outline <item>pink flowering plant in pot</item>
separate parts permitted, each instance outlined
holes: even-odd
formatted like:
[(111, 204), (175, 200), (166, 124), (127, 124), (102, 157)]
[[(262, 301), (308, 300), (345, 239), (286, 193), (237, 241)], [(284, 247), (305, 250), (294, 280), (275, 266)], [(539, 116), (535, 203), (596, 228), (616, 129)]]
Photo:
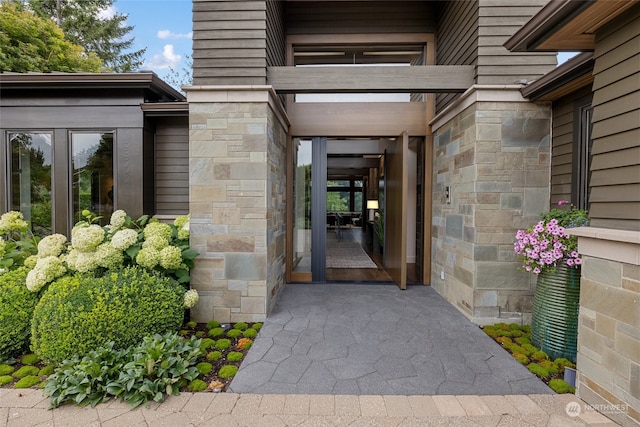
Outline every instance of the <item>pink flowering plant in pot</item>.
[(524, 270), (537, 275), (544, 271), (554, 271), (558, 263), (564, 261), (568, 266), (577, 267), (581, 265), (582, 260), (577, 250), (577, 237), (569, 235), (566, 229), (588, 225), (587, 210), (577, 209), (567, 201), (562, 200), (558, 202), (558, 207), (541, 214), (539, 222), (533, 227), (523, 230), (518, 230), (514, 247), (515, 253), (521, 258)]

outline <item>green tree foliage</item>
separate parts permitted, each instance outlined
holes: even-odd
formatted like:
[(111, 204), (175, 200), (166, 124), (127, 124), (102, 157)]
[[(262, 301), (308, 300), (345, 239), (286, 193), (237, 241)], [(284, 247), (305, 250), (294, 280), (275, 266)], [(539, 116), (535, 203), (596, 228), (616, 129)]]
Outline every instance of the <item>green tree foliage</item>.
[(127, 16), (116, 12), (113, 16), (105, 16), (104, 11), (113, 6), (113, 0), (29, 0), (29, 5), (39, 17), (53, 19), (64, 32), (68, 39), (81, 46), (88, 52), (95, 53), (109, 70), (117, 72), (127, 72), (136, 70), (143, 64), (143, 56), (146, 50), (131, 51), (134, 39), (126, 36), (133, 30), (133, 26), (126, 25)]
[(72, 72), (82, 71), (97, 72), (101, 70), (102, 62), (94, 53), (85, 54), (82, 48), (66, 39), (63, 31), (58, 28), (53, 21), (42, 19), (25, 9), (19, 2), (12, 0), (4, 0), (0, 5), (0, 71), (25, 72), (49, 72), (53, 71)]

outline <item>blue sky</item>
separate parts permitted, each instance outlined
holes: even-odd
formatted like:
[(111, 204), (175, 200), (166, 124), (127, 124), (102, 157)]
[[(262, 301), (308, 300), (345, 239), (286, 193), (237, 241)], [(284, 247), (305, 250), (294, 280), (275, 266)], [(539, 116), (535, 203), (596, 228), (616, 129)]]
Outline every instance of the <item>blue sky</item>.
[(116, 0), (113, 5), (118, 13), (128, 15), (127, 24), (136, 28), (129, 34), (135, 38), (133, 49), (138, 50), (146, 47), (145, 63), (140, 69), (154, 71), (161, 77), (166, 76), (170, 68), (180, 71), (185, 64), (185, 56), (191, 56), (192, 48), (192, 0)]

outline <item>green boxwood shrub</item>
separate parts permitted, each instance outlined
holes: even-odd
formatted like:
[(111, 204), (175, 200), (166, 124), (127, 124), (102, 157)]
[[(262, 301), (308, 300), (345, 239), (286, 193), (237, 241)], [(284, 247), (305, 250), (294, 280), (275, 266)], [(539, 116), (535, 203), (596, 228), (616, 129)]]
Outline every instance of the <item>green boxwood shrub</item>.
[(243, 353), (239, 352), (232, 352), (234, 351), (227, 353), (227, 361), (232, 362), (236, 362), (241, 361), (243, 357)]
[(38, 368), (34, 366), (22, 366), (21, 368), (16, 371), (12, 374), (14, 378), (20, 379), (24, 378), (28, 376), (37, 376), (39, 372), (39, 368)]
[(204, 331), (197, 331), (195, 334), (195, 335), (197, 338), (201, 338), (204, 337), (205, 333)]
[(558, 358), (554, 361), (560, 370), (564, 370), (565, 367), (567, 367), (575, 369), (576, 365), (569, 360), (565, 358)]
[(219, 370), (218, 374), (219, 378), (224, 379), (226, 379), (235, 376), (238, 370), (238, 366), (229, 365), (225, 365)]
[(66, 276), (49, 285), (35, 309), (31, 327), (33, 351), (45, 360), (58, 362), (76, 355), (85, 355), (94, 349), (113, 341), (115, 348), (124, 348), (139, 343), (143, 337), (161, 333), (178, 331), (184, 318), (183, 296), (184, 288), (169, 278), (157, 276), (139, 267), (128, 267), (122, 270), (110, 271), (101, 277), (78, 274), (74, 276)]
[(262, 328), (263, 324), (260, 322), (255, 323), (252, 327), (254, 329), (257, 331), (258, 331)]
[(0, 376), (11, 375), (15, 370), (15, 368), (9, 365), (5, 364), (0, 364)]
[(568, 383), (561, 379), (552, 379), (549, 383), (549, 387), (553, 390), (558, 394), (573, 393), (574, 390)]
[(209, 352), (206, 357), (207, 360), (211, 362), (214, 362), (222, 358), (222, 354), (221, 352), (216, 350), (216, 351)]
[(213, 329), (219, 327), (220, 327), (220, 323), (214, 320), (210, 320), (206, 325), (206, 327), (208, 330)]
[(237, 329), (230, 329), (226, 334), (227, 337), (230, 338), (234, 338), (238, 337), (242, 335), (242, 331), (241, 331)]
[(37, 376), (29, 375), (19, 380), (14, 386), (16, 388), (29, 388), (39, 383), (40, 381), (39, 377)]
[(40, 362), (40, 358), (35, 354), (28, 354), (24, 356), (23, 356), (20, 362), (24, 365), (34, 365)]
[(236, 329), (241, 330), (245, 330), (248, 328), (248, 324), (244, 322), (238, 322), (234, 324), (233, 328)]
[(13, 378), (11, 375), (0, 375), (0, 386), (12, 383), (14, 379)]
[(214, 348), (215, 348), (218, 350), (224, 350), (228, 349), (231, 345), (231, 341), (228, 339), (219, 339), (215, 344)]
[(257, 331), (254, 329), (248, 329), (242, 332), (244, 338), (255, 338), (257, 335)]
[(186, 329), (187, 328), (190, 329), (194, 329), (197, 325), (198, 324), (194, 321), (190, 321), (185, 324)]
[(213, 338), (221, 336), (224, 334), (224, 330), (222, 328), (218, 327), (211, 329), (208, 331), (208, 335)]
[(201, 340), (200, 344), (200, 348), (202, 352), (206, 352), (209, 348), (212, 348), (215, 344), (215, 340), (209, 338), (205, 338)]
[(201, 362), (196, 365), (196, 369), (200, 375), (205, 375), (209, 374), (212, 370), (213, 369), (211, 364), (207, 362)]
[(195, 379), (190, 382), (188, 386), (189, 391), (194, 392), (200, 392), (206, 390), (207, 386), (207, 385), (204, 381), (197, 379)]
[(528, 357), (526, 355), (518, 353), (514, 353), (513, 356), (518, 362), (524, 365), (526, 365), (530, 363), (530, 361)]
[(28, 290), (25, 283), (28, 269), (23, 267), (0, 275), (0, 356), (9, 357), (18, 354), (28, 347), (31, 330), (31, 321), (36, 304), (38, 303), (39, 295)]
[(531, 355), (531, 358), (538, 361), (548, 360), (549, 358), (549, 356), (544, 351), (540, 350), (538, 350)]

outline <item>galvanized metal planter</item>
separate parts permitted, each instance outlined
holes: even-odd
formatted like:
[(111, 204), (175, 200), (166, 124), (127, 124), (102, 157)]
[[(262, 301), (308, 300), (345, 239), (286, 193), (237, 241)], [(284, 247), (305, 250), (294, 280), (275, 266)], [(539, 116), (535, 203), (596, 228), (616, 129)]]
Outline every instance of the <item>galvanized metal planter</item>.
[(580, 267), (570, 267), (563, 262), (558, 264), (555, 272), (541, 272), (538, 276), (536, 290), (534, 296), (532, 311), (531, 336), (533, 345), (544, 351), (553, 359), (560, 357), (565, 357), (575, 363), (576, 359), (580, 282), (581, 271)]

